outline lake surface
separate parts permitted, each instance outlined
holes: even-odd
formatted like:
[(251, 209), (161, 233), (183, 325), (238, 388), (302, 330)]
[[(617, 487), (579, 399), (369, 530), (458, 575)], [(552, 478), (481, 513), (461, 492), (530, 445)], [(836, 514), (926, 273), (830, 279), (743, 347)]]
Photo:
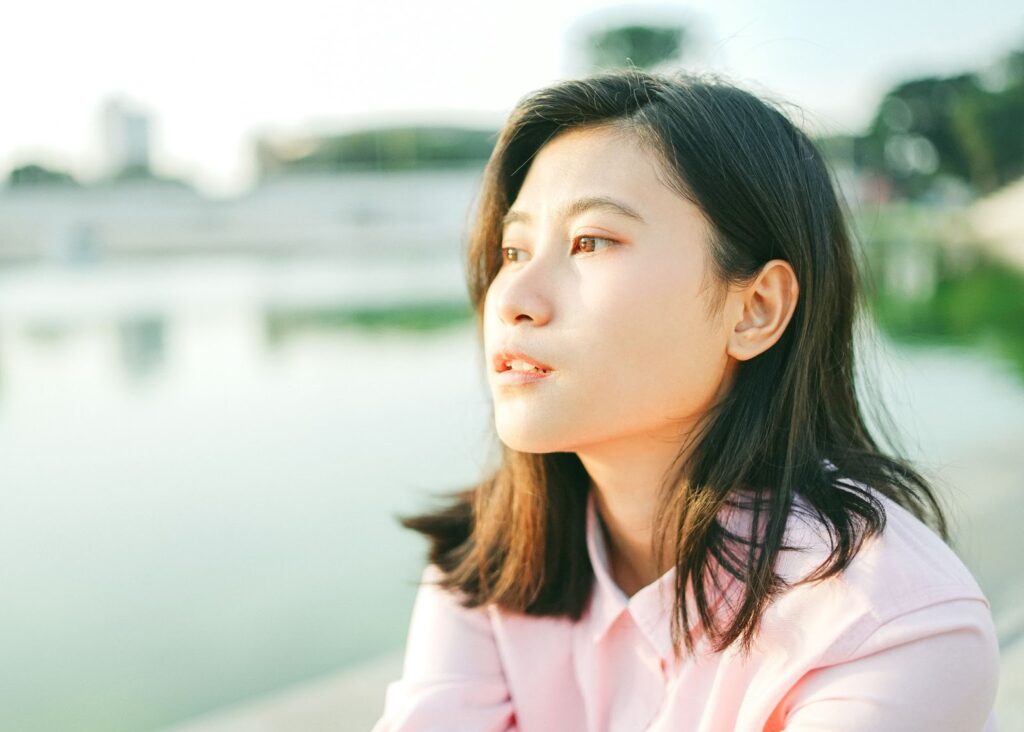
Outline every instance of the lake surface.
[[(266, 327), (271, 277), (263, 269), (252, 287), (230, 287), (232, 266), (197, 266), (177, 274), (175, 295), (160, 300), (138, 286), (133, 297), (119, 296), (103, 273), (81, 275), (72, 289), (90, 280), (91, 294), (79, 298), (38, 273), (0, 275), (0, 557), (0, 655), (0, 728), (24, 730), (137, 730), (154, 728), (346, 668), (401, 648), (423, 557), (423, 543), (398, 525), (391, 514), (426, 507), (428, 493), (466, 487), (494, 463), (497, 445), (489, 429), (489, 394), (471, 324), (426, 334), (309, 328), (271, 339)], [(985, 450), (1024, 433), (1024, 391), (1007, 366), (975, 354), (939, 349), (911, 350), (884, 343), (872, 363), (911, 456), (937, 475), (983, 467)], [(970, 545), (970, 561), (999, 602), (1010, 602), (1013, 593), (1002, 589), (1014, 567), (991, 563), (982, 546)], [(952, 496), (959, 506), (996, 514), (1002, 498), (981, 491)], [(424, 282), (390, 273), (380, 281)], [(372, 275), (363, 272), (360, 288), (373, 291)], [(293, 273), (290, 287), (301, 291), (302, 276)], [(423, 290), (439, 293), (436, 277)]]

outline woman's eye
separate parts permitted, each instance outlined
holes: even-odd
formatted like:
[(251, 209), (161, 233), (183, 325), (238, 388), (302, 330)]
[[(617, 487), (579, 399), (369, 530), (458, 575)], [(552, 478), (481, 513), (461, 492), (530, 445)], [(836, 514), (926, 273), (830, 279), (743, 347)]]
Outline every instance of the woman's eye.
[(602, 242), (606, 244), (615, 244), (617, 243), (613, 240), (596, 236), (584, 235), (576, 237), (573, 243), (575, 250), (578, 246), (586, 253), (592, 252), (599, 242)]
[(517, 253), (521, 251), (519, 248), (513, 247), (500, 247), (502, 263), (508, 261), (515, 262), (519, 262), (518, 254), (511, 258), (507, 254), (513, 252)]
[[(574, 239), (572, 245), (572, 252), (579, 251), (583, 253), (592, 253), (600, 244), (611, 245), (618, 244), (615, 240), (606, 238), (587, 235), (581, 235)], [(500, 248), (502, 262), (519, 262), (522, 255), (523, 250), (516, 247), (507, 246)]]

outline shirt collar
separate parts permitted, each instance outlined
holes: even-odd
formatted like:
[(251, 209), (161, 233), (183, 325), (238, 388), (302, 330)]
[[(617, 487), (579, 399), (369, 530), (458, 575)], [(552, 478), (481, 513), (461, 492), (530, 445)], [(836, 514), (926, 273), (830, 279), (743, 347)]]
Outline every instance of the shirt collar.
[[(641, 632), (664, 660), (671, 662), (674, 656), (671, 638), (671, 614), (675, 591), (676, 570), (674, 566), (659, 578), (628, 598), (612, 578), (607, 546), (592, 487), (588, 492), (586, 510), (586, 535), (588, 552), (595, 577), (590, 609), (594, 643), (599, 642), (623, 612), (628, 611)], [(815, 552), (827, 554), (831, 547), (829, 538), (816, 522), (803, 517), (812, 515), (810, 505), (802, 496), (796, 495), (793, 502), (801, 508), (788, 518), (785, 536), (786, 549), (780, 550), (775, 569), (786, 581), (795, 581), (808, 568), (817, 564)], [(725, 627), (734, 619), (744, 584), (720, 568), (708, 594), (709, 611)], [(718, 521), (732, 533), (749, 537), (753, 521), (749, 510), (726, 506), (719, 514)], [(693, 596), (692, 579), (687, 584), (687, 614), (691, 624), (691, 635), (696, 646), (703, 638), (702, 627)], [(811, 557), (803, 556), (807, 551), (812, 551)]]
[[(612, 578), (607, 546), (601, 527), (601, 519), (597, 510), (593, 489), (590, 489), (587, 500), (586, 534), (589, 557), (594, 571), (595, 581), (590, 610), (593, 628), (593, 640), (596, 644), (603, 638), (617, 618), (625, 611), (629, 612), (639, 629), (663, 659), (670, 660), (673, 655), (670, 629), (672, 604), (674, 599), (676, 570), (674, 566), (658, 579), (636, 592), (632, 597), (628, 597)], [(687, 611), (690, 618), (698, 618), (692, 602)], [(695, 632), (699, 627), (699, 619), (691, 621)]]

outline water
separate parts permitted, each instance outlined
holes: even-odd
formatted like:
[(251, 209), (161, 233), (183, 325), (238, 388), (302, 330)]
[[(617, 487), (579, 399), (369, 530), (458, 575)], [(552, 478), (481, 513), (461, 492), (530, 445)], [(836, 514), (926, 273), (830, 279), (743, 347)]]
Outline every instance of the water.
[[(283, 290), (266, 277), (232, 280), (232, 267), (195, 265), (173, 276), (175, 295), (161, 299), (154, 288), (134, 288), (132, 296), (118, 296), (112, 280), (91, 281), (92, 295), (75, 299), (68, 287), (41, 288), (38, 273), (0, 278), (0, 477), (4, 509), (0, 514), (0, 653), (5, 660), (0, 676), (0, 727), (23, 730), (131, 730), (153, 728), (351, 666), (402, 646), (424, 545), (389, 515), (425, 507), (425, 493), (460, 488), (476, 480), (494, 457), (484, 376), (470, 324), (426, 335), (309, 329), (279, 341), (268, 338), (263, 316)], [(1024, 434), (1024, 395), (1007, 368), (961, 351), (893, 349), (883, 353), (883, 392), (914, 454), (938, 472), (978, 460), (979, 450), (1012, 434)]]
[[(389, 517), (390, 510), (413, 510), (424, 491), (442, 490), (473, 480), (485, 455), (483, 391), (474, 389), (473, 344), (458, 332), (422, 336), (298, 333), (273, 342), (263, 328), (265, 304), (249, 287), (224, 287), (223, 266), (171, 277), (187, 294), (165, 300), (162, 310), (135, 304), (146, 288), (118, 298), (123, 282), (90, 282), (94, 292), (62, 307), (50, 307), (54, 298), (12, 296), (24, 283), (8, 275), (0, 330), (0, 485), (4, 485), (0, 532), (2, 607), (0, 698), (4, 729), (143, 729), (356, 662), (396, 643), (395, 629), (405, 624), (418, 544)], [(74, 299), (67, 287), (54, 289), (61, 299)]]

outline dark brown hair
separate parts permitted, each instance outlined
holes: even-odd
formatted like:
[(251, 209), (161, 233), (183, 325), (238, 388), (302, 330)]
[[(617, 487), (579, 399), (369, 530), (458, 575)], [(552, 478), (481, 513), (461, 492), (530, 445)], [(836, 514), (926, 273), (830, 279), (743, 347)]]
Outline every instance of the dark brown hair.
[[(828, 167), (814, 143), (777, 106), (712, 75), (648, 73), (631, 69), (560, 82), (524, 97), (509, 116), (487, 165), (467, 252), (468, 287), (482, 345), (483, 299), (501, 264), (502, 218), (516, 197), (534, 154), (558, 133), (580, 127), (613, 125), (632, 132), (661, 161), (668, 185), (698, 206), (710, 224), (710, 261), (715, 285), (706, 301), (709, 314), (721, 306), (727, 283), (750, 283), (769, 259), (784, 259), (794, 268), (800, 288), (796, 308), (780, 340), (759, 356), (740, 363), (734, 385), (683, 447), (661, 490), (653, 543), (656, 552), (666, 536), (675, 536), (676, 597), (671, 632), (678, 657), (681, 639), (690, 654), (694, 649), (686, 592), (692, 587), (694, 607), (712, 648), (720, 652), (738, 639), (748, 652), (764, 609), (791, 584), (774, 571), (796, 495), (800, 495), (831, 539), (831, 553), (815, 572), (796, 584), (823, 579), (843, 571), (859, 550), (864, 538), (885, 528), (885, 508), (872, 489), (896, 501), (949, 540), (944, 513), (925, 479), (904, 459), (885, 455), (865, 423), (854, 382), (854, 324), (865, 308), (856, 254)], [(586, 548), (585, 514), (589, 477), (576, 453), (524, 454), (502, 446), (499, 467), (470, 488), (445, 495), (445, 505), (417, 516), (398, 517), (403, 525), (429, 537), (428, 559), (443, 571), (442, 587), (460, 592), (466, 608), (491, 603), (527, 615), (581, 617), (595, 579)], [(741, 588), (728, 624), (714, 612), (719, 571), (724, 570)], [(725, 529), (719, 513), (731, 506), (752, 510), (751, 533), (743, 537)]]

